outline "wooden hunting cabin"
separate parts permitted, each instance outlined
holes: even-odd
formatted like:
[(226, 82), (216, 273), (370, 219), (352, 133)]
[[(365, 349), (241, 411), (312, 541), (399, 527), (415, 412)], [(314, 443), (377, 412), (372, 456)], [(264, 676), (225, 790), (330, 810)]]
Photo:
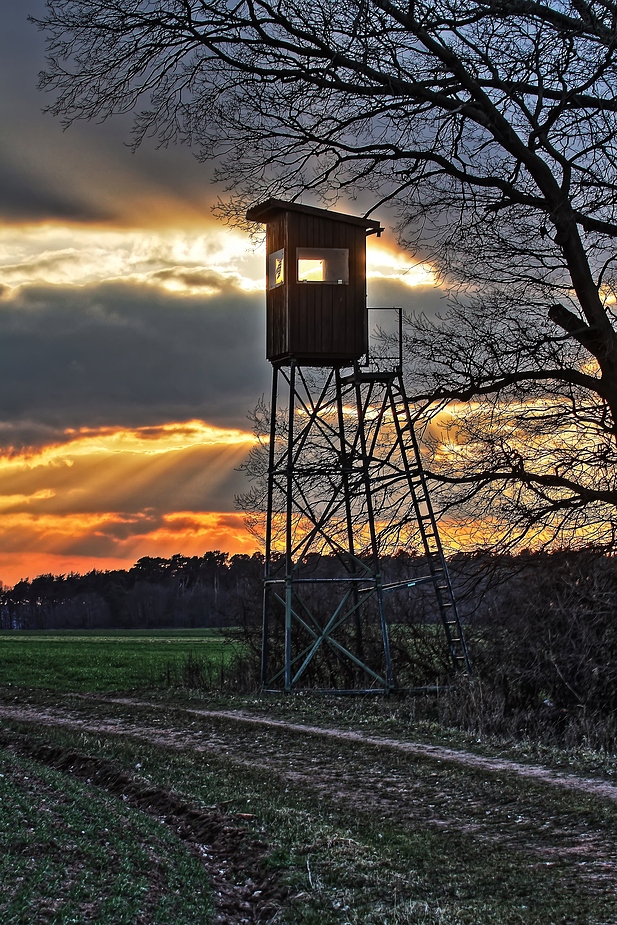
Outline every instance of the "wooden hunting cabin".
[(379, 236), (383, 230), (378, 221), (274, 199), (270, 199), (249, 209), (246, 216), (249, 221), (265, 223), (267, 231), (266, 262), (267, 294), (267, 358), (275, 365), (296, 361), (307, 366), (343, 366), (359, 359), (367, 352), (366, 259), (366, 236), (375, 233)]

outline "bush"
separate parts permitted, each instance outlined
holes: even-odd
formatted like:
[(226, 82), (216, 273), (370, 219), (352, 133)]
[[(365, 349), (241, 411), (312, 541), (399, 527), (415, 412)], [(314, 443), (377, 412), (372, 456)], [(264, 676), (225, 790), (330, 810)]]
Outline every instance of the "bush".
[(474, 667), (474, 680), (441, 697), (440, 720), (479, 732), (529, 736), (567, 746), (581, 743), (612, 750), (617, 742), (617, 567), (613, 558), (579, 554), (529, 555), (507, 560), (493, 573), (495, 579), (486, 591), (467, 634)]

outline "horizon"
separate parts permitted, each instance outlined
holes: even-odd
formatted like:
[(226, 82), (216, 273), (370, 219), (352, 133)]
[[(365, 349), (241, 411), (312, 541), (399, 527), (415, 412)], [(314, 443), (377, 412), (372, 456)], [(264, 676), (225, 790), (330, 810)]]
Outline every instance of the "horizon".
[[(0, 42), (0, 109), (6, 129), (0, 167), (0, 517), (0, 580), (10, 587), (26, 575), (123, 568), (143, 556), (193, 555), (220, 548), (232, 554), (257, 549), (233, 500), (249, 485), (238, 469), (254, 440), (247, 417), (270, 387), (270, 367), (265, 358), (265, 272), (263, 247), (252, 245), (248, 235), (216, 221), (211, 211), (221, 190), (211, 184), (212, 164), (199, 164), (186, 147), (157, 148), (148, 141), (133, 154), (128, 148), (131, 120), (121, 116), (101, 124), (78, 124), (63, 132), (60, 121), (41, 111), (51, 100), (36, 89), (37, 74), (44, 65), (44, 39), (26, 16), (41, 14), (43, 0), (10, 1)], [(400, 250), (390, 229), (378, 242), (368, 239), (368, 305), (399, 305), (435, 314), (442, 298), (430, 266)], [(340, 200), (336, 210), (361, 213), (363, 204)], [(388, 227), (393, 219), (384, 208), (378, 218)]]

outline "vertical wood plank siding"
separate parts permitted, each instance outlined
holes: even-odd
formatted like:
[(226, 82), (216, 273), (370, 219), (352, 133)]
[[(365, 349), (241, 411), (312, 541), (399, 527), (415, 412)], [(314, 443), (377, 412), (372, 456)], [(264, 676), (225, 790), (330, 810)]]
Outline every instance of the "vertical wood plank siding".
[[(325, 218), (291, 211), (282, 212), (267, 222), (267, 253), (285, 248), (285, 284), (267, 292), (267, 355), (269, 360), (278, 361), (293, 358), (312, 365), (327, 365), (358, 359), (366, 352), (367, 336), (365, 261), (366, 233), (363, 227), (337, 220), (335, 216)], [(297, 247), (343, 248), (349, 250), (349, 283), (341, 285), (326, 283), (297, 283)]]

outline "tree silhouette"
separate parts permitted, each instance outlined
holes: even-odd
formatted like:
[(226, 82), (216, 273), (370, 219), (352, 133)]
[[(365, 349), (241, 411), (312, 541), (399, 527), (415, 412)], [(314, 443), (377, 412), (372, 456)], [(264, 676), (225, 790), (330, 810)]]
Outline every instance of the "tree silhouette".
[(614, 475), (617, 402), (617, 337), (613, 307), (615, 287), (616, 98), (617, 5), (609, 0), (430, 0), (310, 0), (238, 0), (50, 0), (40, 26), (48, 35), (49, 63), (40, 83), (56, 95), (49, 109), (68, 122), (136, 110), (135, 143), (152, 134), (163, 144), (178, 140), (193, 144), (200, 158), (220, 157), (219, 178), (231, 193), (222, 211), (231, 218), (265, 195), (321, 195), (326, 202), (361, 193), (372, 209), (392, 207), (402, 243), (434, 264), (460, 295), (446, 318), (436, 323), (417, 318), (408, 341), (414, 397), (432, 411), (440, 401), (451, 407), (451, 448), (436, 439), (430, 476), (449, 489), (447, 504), (462, 505), (468, 522), (490, 511), (503, 541), (558, 543), (577, 541), (613, 547), (611, 523), (617, 498)]

